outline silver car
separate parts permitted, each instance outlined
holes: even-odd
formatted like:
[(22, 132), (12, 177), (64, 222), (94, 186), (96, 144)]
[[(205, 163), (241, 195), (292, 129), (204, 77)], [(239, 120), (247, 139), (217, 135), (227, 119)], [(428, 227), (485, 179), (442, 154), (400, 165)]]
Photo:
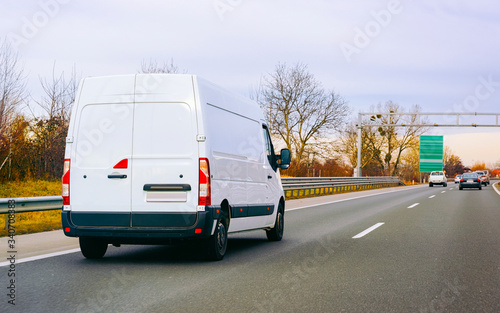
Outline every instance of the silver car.
[(489, 175), (488, 171), (480, 170), (482, 171), (475, 171), (475, 173), (477, 173), (480, 178), (481, 182), (484, 186), (486, 186), (490, 183), (489, 179)]

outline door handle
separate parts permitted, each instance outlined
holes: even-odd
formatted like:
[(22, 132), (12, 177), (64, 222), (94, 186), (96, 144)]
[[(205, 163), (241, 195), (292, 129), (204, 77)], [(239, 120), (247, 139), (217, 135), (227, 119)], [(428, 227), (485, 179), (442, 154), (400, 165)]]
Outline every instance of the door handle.
[(145, 184), (143, 188), (144, 191), (190, 191), (192, 187), (188, 184)]
[(123, 175), (119, 174), (118, 175), (114, 174), (112, 174), (107, 176), (109, 177), (107, 178), (112, 179), (123, 179), (127, 178), (127, 175)]
[(268, 179), (272, 179), (272, 176), (270, 175), (267, 176)]

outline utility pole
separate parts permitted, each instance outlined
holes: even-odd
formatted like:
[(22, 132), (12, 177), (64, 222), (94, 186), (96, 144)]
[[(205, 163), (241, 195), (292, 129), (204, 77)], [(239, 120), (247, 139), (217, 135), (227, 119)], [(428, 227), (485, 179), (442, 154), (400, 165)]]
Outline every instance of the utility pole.
[(358, 132), (357, 153), (357, 158), (356, 177), (362, 177), (361, 168), (361, 160), (362, 152), (361, 154), (362, 144), (362, 113), (358, 113), (358, 122), (357, 126)]

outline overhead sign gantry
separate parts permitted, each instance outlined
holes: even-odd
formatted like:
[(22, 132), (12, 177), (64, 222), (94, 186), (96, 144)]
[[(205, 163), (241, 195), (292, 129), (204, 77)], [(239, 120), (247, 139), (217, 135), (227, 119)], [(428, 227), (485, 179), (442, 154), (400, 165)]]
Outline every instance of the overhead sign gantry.
[[(500, 127), (499, 121), (500, 117), (500, 113), (423, 113), (419, 112), (409, 113), (394, 113), (391, 112), (387, 113), (358, 113), (358, 124), (356, 125), (358, 129), (357, 156), (357, 164), (355, 177), (362, 177), (361, 168), (362, 130), (364, 126), (377, 127), (388, 127), (386, 126), (395, 127)], [(363, 116), (370, 116), (372, 122), (384, 116), (408, 116), (413, 117), (415, 122), (409, 123), (383, 124), (376, 124), (371, 123), (363, 125)], [(456, 123), (443, 124), (422, 122), (421, 121), (421, 116), (448, 116), (453, 118), (456, 117)], [(462, 123), (460, 119), (463, 116), (493, 117), (495, 121), (494, 123)]]

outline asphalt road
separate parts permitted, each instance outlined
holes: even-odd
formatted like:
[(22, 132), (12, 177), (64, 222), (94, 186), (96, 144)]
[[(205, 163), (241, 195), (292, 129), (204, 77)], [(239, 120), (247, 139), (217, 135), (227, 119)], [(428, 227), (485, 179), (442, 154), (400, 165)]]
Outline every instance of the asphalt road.
[[(402, 188), (395, 192), (374, 191), (291, 202), (285, 216), (285, 236), (282, 242), (268, 242), (263, 230), (230, 235), (228, 251), (223, 261), (205, 262), (194, 245), (160, 246), (134, 246), (110, 247), (103, 260), (87, 260), (77, 252), (15, 264), (15, 306), (9, 303), (9, 266), (4, 263), (7, 250), (5, 240), (0, 242), (4, 264), (0, 268), (0, 312), (337, 312), (500, 312), (500, 197), (490, 185), (482, 190), (459, 190), (456, 185)], [(75, 248), (68, 242), (65, 250)]]

